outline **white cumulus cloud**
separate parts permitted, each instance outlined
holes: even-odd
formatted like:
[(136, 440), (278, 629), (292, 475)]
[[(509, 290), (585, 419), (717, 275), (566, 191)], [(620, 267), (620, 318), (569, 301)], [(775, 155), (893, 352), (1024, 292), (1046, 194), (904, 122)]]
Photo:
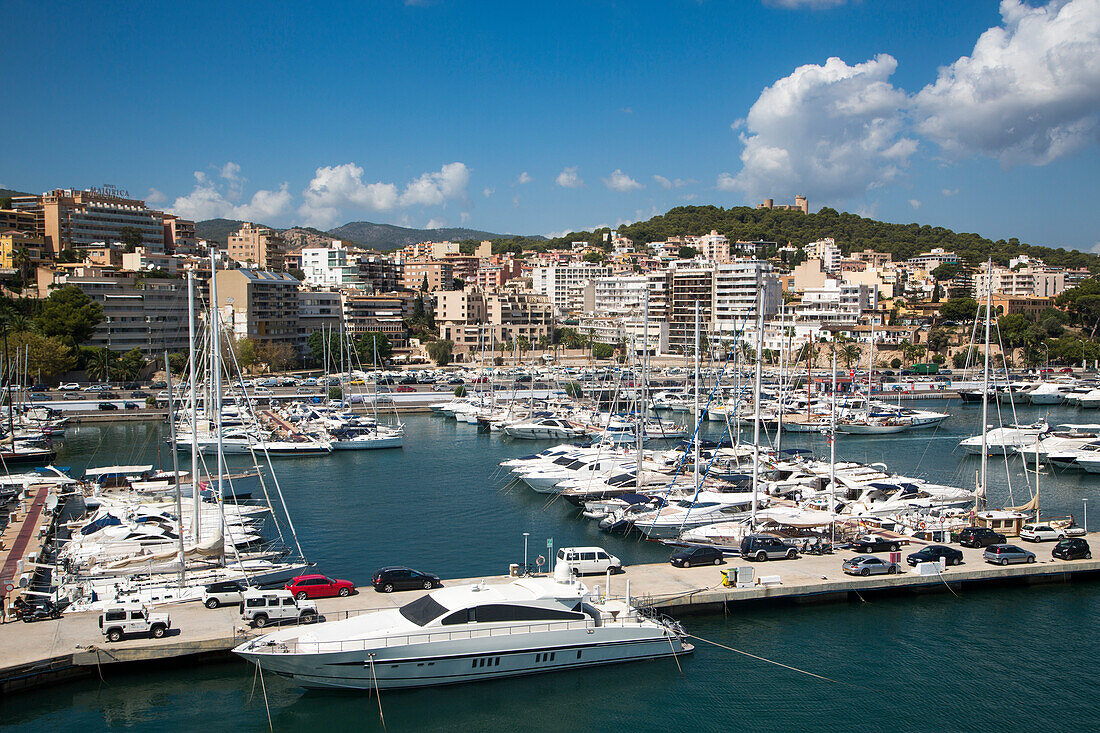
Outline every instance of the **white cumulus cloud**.
[(532, 182), (533, 178), (527, 171), (523, 171), (517, 178), (517, 183), (522, 185)]
[(616, 169), (611, 173), (609, 177), (602, 179), (604, 183), (609, 189), (620, 192), (627, 192), (644, 188), (644, 185), (627, 175), (620, 169)]
[(954, 196), (959, 193), (959, 189), (953, 189), (943, 188), (942, 191), (943, 196), (948, 197)]
[(441, 205), (448, 201), (464, 199), (470, 176), (468, 169), (461, 161), (444, 165), (439, 171), (425, 173), (407, 184), (402, 192), (395, 183), (383, 182), (364, 183), (364, 168), (352, 163), (317, 168), (313, 178), (303, 192), (303, 202), (298, 212), (308, 224), (319, 227), (328, 227), (337, 223), (345, 214), (344, 209), (369, 212), (386, 211), (400, 207)]
[(970, 54), (941, 69), (936, 82), (925, 87), (915, 97), (919, 132), (936, 142), (947, 154), (958, 158), (984, 154), (1009, 165), (1021, 163), (1041, 165), (1072, 152), (1095, 139), (1100, 131), (1100, 0), (1053, 0), (1043, 7), (1033, 7), (1017, 0), (1001, 0), (1002, 24), (981, 34)]
[(678, 178), (674, 179), (670, 179), (664, 176), (655, 174), (652, 179), (663, 188), (667, 190), (674, 188), (680, 188), (698, 182), (692, 179), (682, 179)]
[(922, 202), (918, 200), (914, 199), (909, 199), (909, 203), (914, 210), (920, 209)]
[(491, 197), (495, 193), (495, 189), (491, 187), (485, 187), (482, 192), (484, 197), (487, 198)]
[(257, 190), (248, 201), (239, 202), (240, 184), (246, 179), (240, 178), (240, 167), (235, 164), (228, 164), (221, 170), (232, 172), (232, 178), (220, 175), (227, 183), (221, 185), (201, 171), (195, 171), (196, 185), (190, 194), (176, 198), (170, 208), (171, 212), (188, 219), (199, 220), (218, 218), (238, 219), (267, 223), (288, 213), (291, 209), (293, 201), (286, 182), (276, 190)]
[(822, 65), (804, 65), (764, 90), (749, 111), (740, 139), (744, 147), (740, 157), (744, 167), (735, 177), (723, 172), (716, 183), (721, 190), (738, 190), (753, 198), (766, 197), (781, 198), (804, 192), (828, 201), (844, 200), (896, 179), (917, 149), (917, 141), (906, 136), (904, 111), (908, 104), (907, 95), (888, 81), (898, 65), (894, 58), (883, 53), (872, 60), (850, 66), (839, 58), (830, 58)]
[(564, 168), (558, 175), (555, 180), (557, 185), (564, 188), (578, 188), (584, 186), (584, 182), (580, 177), (578, 173), (578, 166)]

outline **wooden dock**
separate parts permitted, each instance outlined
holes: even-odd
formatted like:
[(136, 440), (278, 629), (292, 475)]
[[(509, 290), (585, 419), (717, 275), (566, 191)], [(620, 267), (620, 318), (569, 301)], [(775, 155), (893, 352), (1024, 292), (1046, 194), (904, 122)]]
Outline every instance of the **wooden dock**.
[[(968, 587), (1036, 585), (1100, 579), (1100, 560), (1059, 561), (1049, 556), (1054, 543), (1017, 543), (1038, 554), (1038, 563), (1000, 567), (983, 562), (981, 549), (964, 549), (964, 563), (930, 575), (920, 575), (905, 564), (900, 574), (862, 577), (844, 575), (840, 563), (856, 553), (844, 550), (835, 554), (757, 563), (731, 557), (724, 565), (678, 569), (666, 563), (631, 566), (611, 578), (610, 595), (623, 596), (629, 580), (633, 602), (676, 617), (736, 608), (748, 603), (807, 604), (863, 599), (876, 595), (939, 592), (955, 592), (964, 603)], [(13, 621), (0, 626), (0, 695), (73, 678), (102, 676), (108, 680), (113, 668), (143, 664), (171, 664), (173, 668), (206, 660), (229, 658), (229, 649), (260, 632), (243, 625), (236, 606), (210, 610), (196, 602), (159, 607), (170, 614), (173, 628), (164, 639), (134, 638), (108, 644), (98, 626), (97, 613), (69, 614), (60, 619), (26, 624)], [(347, 598), (320, 599), (317, 606), (327, 620), (336, 620), (366, 610), (398, 607), (424, 594), (424, 590), (382, 594), (368, 587)], [(724, 587), (721, 571), (751, 566), (758, 581), (747, 587)], [(510, 583), (508, 576), (444, 580), (445, 585)], [(582, 578), (590, 589), (607, 595), (607, 576), (599, 575)], [(1100, 532), (1086, 537), (1092, 546), (1100, 548)], [(920, 546), (905, 547), (902, 557)], [(690, 632), (690, 618), (684, 623)]]

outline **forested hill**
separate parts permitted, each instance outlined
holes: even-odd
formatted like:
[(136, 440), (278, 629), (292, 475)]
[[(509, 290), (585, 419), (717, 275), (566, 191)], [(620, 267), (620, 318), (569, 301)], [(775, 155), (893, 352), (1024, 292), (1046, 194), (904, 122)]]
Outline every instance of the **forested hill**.
[[(1051, 266), (1087, 267), (1094, 272), (1100, 272), (1100, 256), (1071, 249), (1036, 246), (1021, 243), (1016, 239), (994, 241), (973, 233), (960, 233), (941, 227), (916, 224), (892, 224), (828, 208), (812, 214), (798, 212), (737, 207), (725, 208), (710, 205), (678, 207), (651, 219), (620, 227), (618, 231), (638, 243), (646, 244), (679, 235), (702, 235), (715, 230), (732, 240), (759, 240), (802, 245), (831, 236), (845, 253), (867, 249), (891, 253), (895, 261), (904, 260), (936, 247), (955, 252), (967, 263), (977, 264), (991, 256), (998, 263), (1007, 265), (1010, 257), (1025, 254), (1039, 257)], [(540, 241), (522, 237), (494, 240), (494, 251), (529, 249), (539, 250), (568, 248), (573, 241), (587, 241), (596, 246), (603, 244), (605, 229), (592, 232), (573, 232), (555, 239)]]
[(1037, 246), (1021, 243), (1016, 239), (994, 241), (973, 233), (960, 233), (941, 227), (916, 224), (893, 224), (825, 208), (814, 214), (743, 207), (687, 206), (675, 208), (663, 215), (618, 229), (623, 235), (642, 242), (660, 241), (677, 234), (701, 235), (716, 230), (731, 239), (776, 241), (782, 245), (789, 241), (801, 245), (827, 237), (833, 237), (845, 253), (867, 249), (891, 253), (895, 260), (904, 260), (938, 246), (955, 253), (968, 263), (976, 264), (990, 257), (1005, 265), (1010, 257), (1023, 254), (1039, 257), (1051, 266), (1086, 267), (1100, 272), (1100, 256), (1071, 249)]

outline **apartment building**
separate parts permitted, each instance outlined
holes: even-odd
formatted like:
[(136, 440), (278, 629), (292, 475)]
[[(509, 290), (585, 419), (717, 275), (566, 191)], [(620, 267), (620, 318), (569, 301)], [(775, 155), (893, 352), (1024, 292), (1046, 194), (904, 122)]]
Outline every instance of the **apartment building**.
[(807, 244), (804, 250), (808, 259), (818, 259), (822, 261), (825, 271), (829, 273), (835, 273), (839, 268), (839, 263), (841, 259), (841, 253), (833, 238), (827, 238)]
[(1015, 269), (994, 265), (991, 269), (987, 263), (983, 263), (973, 277), (973, 292), (975, 298), (984, 297), (988, 289), (1012, 298), (1047, 298), (1057, 296), (1067, 289), (1065, 272), (1046, 268), (1041, 262), (1033, 262), (1026, 265), (1022, 263)]
[(133, 272), (156, 270), (175, 276), (180, 272), (180, 260), (172, 256), (159, 252), (152, 251), (144, 247), (137, 247), (134, 252), (122, 252), (119, 256), (122, 269)]
[(34, 234), (40, 231), (35, 212), (31, 210), (9, 209), (0, 209), (0, 232), (15, 231)]
[(442, 292), (437, 295), (436, 320), (439, 325), (441, 337), (468, 349), (489, 348), (492, 343), (502, 343), (524, 338), (533, 344), (551, 335), (554, 321), (552, 305), (546, 296), (526, 291), (505, 291), (485, 293), (470, 288), (465, 290)]
[(25, 231), (8, 231), (0, 230), (0, 269), (17, 269), (25, 264), (31, 268), (43, 259), (43, 252), (46, 247), (46, 242), (44, 237)]
[(427, 241), (408, 245), (396, 251), (395, 255), (402, 260), (419, 260), (430, 259), (439, 260), (450, 254), (460, 254), (460, 243), (448, 241), (437, 242)]
[(359, 265), (354, 255), (349, 256), (349, 252), (339, 241), (335, 241), (328, 247), (304, 247), (299, 254), (301, 262), (300, 267), (304, 274), (304, 281), (308, 286), (327, 288), (344, 288), (363, 289), (365, 284), (362, 278)]
[(412, 290), (420, 290), (426, 288), (427, 292), (434, 292), (442, 290), (451, 290), (453, 286), (454, 274), (453, 264), (445, 261), (430, 259), (417, 259), (415, 260), (405, 260), (403, 264), (402, 283), (404, 288)]
[(608, 318), (639, 315), (644, 311), (649, 279), (645, 274), (625, 277), (602, 277), (592, 281), (593, 295), (591, 308), (586, 307), (586, 311)]
[(532, 288), (534, 292), (547, 297), (556, 314), (560, 315), (569, 312), (581, 312), (584, 306), (584, 287), (586, 283), (612, 274), (610, 268), (593, 263), (581, 262), (582, 263), (557, 264), (535, 268), (532, 273)]
[(957, 254), (945, 251), (943, 248), (933, 248), (927, 253), (923, 253), (907, 260), (906, 265), (913, 270), (920, 270), (929, 272), (944, 264), (957, 264), (961, 261)]
[(752, 321), (757, 317), (758, 309), (762, 305), (765, 318), (770, 318), (777, 313), (782, 303), (782, 288), (779, 280), (774, 273), (771, 263), (757, 260), (738, 260), (730, 263), (715, 265), (714, 272), (713, 316), (711, 327), (716, 339), (731, 341)]
[(12, 197), (13, 208), (35, 217), (35, 233), (45, 237), (48, 253), (52, 258), (65, 249), (83, 249), (99, 243), (121, 243), (124, 229), (137, 230), (141, 235), (143, 245), (153, 251), (163, 252), (165, 248), (164, 213), (146, 207), (145, 202), (130, 198), (127, 192), (111, 186), (83, 190), (57, 189), (41, 195)]
[(693, 353), (695, 341), (697, 303), (700, 330), (703, 335), (707, 333), (713, 318), (714, 300), (714, 267), (705, 267), (688, 266), (679, 267), (672, 271), (671, 277), (667, 318), (669, 325), (668, 347), (672, 353)]
[(409, 334), (403, 318), (408, 314), (409, 299), (396, 294), (369, 294), (347, 293), (343, 301), (343, 315), (345, 332), (356, 336), (369, 332), (380, 332), (386, 335), (393, 347), (403, 348), (408, 345)]
[(877, 289), (873, 286), (852, 283), (830, 278), (821, 287), (807, 288), (803, 293), (801, 303), (793, 309), (797, 320), (814, 322), (822, 324), (855, 323), (859, 321), (863, 311), (872, 310), (877, 307)]
[(230, 270), (218, 270), (215, 276), (218, 292), (218, 307), (223, 327), (237, 338), (248, 338), (261, 341), (286, 342), (298, 348), (299, 281), (286, 273), (242, 268)]
[(285, 242), (279, 234), (272, 229), (245, 222), (237, 232), (229, 235), (227, 249), (228, 258), (247, 266), (253, 266), (263, 270), (282, 270), (285, 266)]
[(478, 289), (483, 292), (487, 292), (501, 288), (507, 283), (522, 276), (522, 261), (515, 259), (510, 253), (503, 255), (493, 255), (488, 260), (482, 259), (474, 281)]
[(72, 269), (70, 274), (54, 275), (54, 286), (71, 285), (78, 287), (103, 308), (103, 318), (92, 336), (84, 345), (119, 352), (140, 349), (145, 356), (152, 358), (163, 358), (164, 351), (179, 351), (188, 349), (187, 282), (180, 279), (139, 279), (132, 274), (105, 271), (100, 268), (81, 267)]
[(609, 318), (598, 314), (580, 317), (577, 329), (578, 333), (588, 337), (595, 343), (614, 345), (624, 343), (633, 348), (636, 354), (643, 354), (647, 352), (652, 355), (668, 353), (668, 343), (669, 325), (665, 319), (650, 317), (647, 322), (642, 316), (633, 316)]
[(711, 262), (718, 263), (726, 263), (730, 261), (730, 244), (728, 238), (724, 235), (718, 234), (716, 230), (712, 230), (709, 234), (699, 237), (697, 241), (697, 248), (703, 258)]
[(298, 302), (297, 340), (301, 356), (309, 355), (308, 339), (314, 332), (339, 332), (343, 320), (342, 303), (343, 298), (340, 292), (299, 289), (297, 294)]
[(357, 263), (359, 270), (359, 277), (363, 283), (363, 289), (368, 292), (388, 292), (397, 290), (403, 287), (403, 264), (385, 255), (377, 254), (358, 254)]
[(195, 229), (195, 222), (181, 218), (166, 212), (163, 216), (164, 240), (164, 251), (168, 254), (179, 252), (184, 254), (197, 253), (199, 249), (198, 240)]
[(475, 256), (457, 253), (445, 255), (442, 259), (452, 265), (453, 277), (461, 279), (465, 282), (475, 282), (481, 261)]

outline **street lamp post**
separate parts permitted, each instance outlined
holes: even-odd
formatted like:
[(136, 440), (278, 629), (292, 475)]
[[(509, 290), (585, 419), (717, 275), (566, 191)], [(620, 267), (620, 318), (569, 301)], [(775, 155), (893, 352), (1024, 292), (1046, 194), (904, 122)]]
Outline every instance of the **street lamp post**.
[(1083, 521), (1082, 525), (1087, 533), (1087, 499), (1083, 499)]
[(526, 573), (528, 562), (528, 542), (529, 532), (523, 532), (524, 542), (524, 570)]

